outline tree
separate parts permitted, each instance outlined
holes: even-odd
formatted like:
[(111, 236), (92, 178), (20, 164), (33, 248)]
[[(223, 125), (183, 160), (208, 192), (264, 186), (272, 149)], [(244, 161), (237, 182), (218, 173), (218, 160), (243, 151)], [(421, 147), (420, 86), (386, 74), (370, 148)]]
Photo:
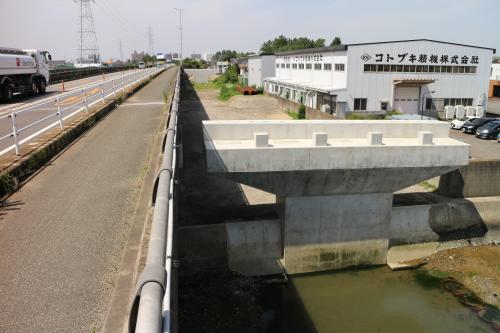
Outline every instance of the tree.
[(337, 46), (342, 44), (341, 38), (337, 36), (335, 36), (330, 45), (331, 46)]
[(237, 64), (234, 64), (230, 65), (222, 76), (222, 83), (231, 83), (235, 84), (238, 83), (239, 73), (239, 67)]
[(315, 40), (304, 37), (294, 38), (288, 38), (282, 35), (281, 35), (273, 40), (269, 40), (263, 43), (260, 50), (261, 53), (272, 53), (286, 51), (305, 49), (323, 47), (325, 46), (325, 39), (321, 38)]
[(203, 60), (199, 60), (190, 58), (186, 58), (184, 59), (183, 60), (183, 68), (188, 69), (204, 69), (208, 68), (208, 64), (207, 62)]
[(306, 117), (306, 108), (304, 104), (302, 104), (299, 106), (298, 113), (298, 119), (305, 119)]
[(220, 50), (222, 51), (218, 51), (214, 54), (213, 61), (229, 61), (233, 59), (245, 58), (249, 55), (253, 54), (253, 52), (247, 53), (249, 52), (241, 52), (233, 50)]

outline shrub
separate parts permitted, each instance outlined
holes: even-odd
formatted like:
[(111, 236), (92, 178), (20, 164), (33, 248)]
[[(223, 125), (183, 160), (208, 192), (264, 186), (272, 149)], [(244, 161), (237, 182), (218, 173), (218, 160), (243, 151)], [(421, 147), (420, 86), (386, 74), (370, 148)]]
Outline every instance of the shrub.
[(302, 104), (299, 106), (298, 113), (298, 119), (306, 119), (306, 108), (304, 104)]
[(221, 85), (219, 92), (219, 100), (223, 101), (227, 101), (228, 100), (232, 97), (239, 94), (239, 92), (235, 89), (235, 85), (229, 84), (224, 84), (226, 85)]

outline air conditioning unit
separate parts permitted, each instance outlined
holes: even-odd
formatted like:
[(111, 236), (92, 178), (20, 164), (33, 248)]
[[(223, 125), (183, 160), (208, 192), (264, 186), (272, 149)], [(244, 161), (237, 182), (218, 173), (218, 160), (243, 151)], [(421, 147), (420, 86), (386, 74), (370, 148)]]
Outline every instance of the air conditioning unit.
[(465, 109), (463, 105), (456, 105), (455, 108), (455, 116), (457, 119), (461, 119), (465, 117)]
[(444, 107), (444, 109), (445, 119), (450, 120), (454, 119), (455, 115), (455, 108), (452, 106), (448, 106), (450, 105)]
[(466, 108), (465, 106), (465, 114), (467, 117), (471, 117), (476, 115), (476, 108), (471, 106), (467, 106)]
[(475, 109), (476, 111), (475, 116), (478, 117), (484, 117), (485, 113), (484, 108), (483, 106), (476, 106)]

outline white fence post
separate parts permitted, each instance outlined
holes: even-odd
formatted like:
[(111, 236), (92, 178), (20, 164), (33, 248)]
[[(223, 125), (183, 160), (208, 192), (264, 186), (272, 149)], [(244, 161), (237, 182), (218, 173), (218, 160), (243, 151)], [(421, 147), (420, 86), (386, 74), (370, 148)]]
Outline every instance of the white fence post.
[(15, 145), (15, 149), (16, 155), (20, 155), (20, 148), (18, 139), (18, 135), (16, 127), (16, 122), (15, 117), (16, 119), (16, 115), (15, 113), (11, 113), (10, 116), (12, 120), (12, 131), (14, 139)]
[(82, 90), (84, 97), (85, 108), (85, 112), (88, 113), (88, 104), (87, 97), (86, 88), (82, 89)]
[(103, 83), (100, 84), (101, 88), (101, 95), (103, 104), (105, 104), (105, 100), (104, 89)]
[(58, 112), (58, 116), (59, 120), (60, 129), (63, 129), (63, 118), (60, 106), (60, 100), (58, 96), (56, 99), (56, 100)]

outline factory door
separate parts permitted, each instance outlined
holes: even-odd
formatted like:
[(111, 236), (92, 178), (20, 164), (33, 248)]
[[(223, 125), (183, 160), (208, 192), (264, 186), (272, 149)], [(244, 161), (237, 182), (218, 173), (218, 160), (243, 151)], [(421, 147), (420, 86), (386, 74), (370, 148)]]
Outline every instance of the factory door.
[(500, 85), (495, 85), (493, 88), (493, 97), (500, 97)]
[(406, 114), (417, 114), (418, 112), (419, 105), (420, 87), (396, 87), (394, 94), (394, 108), (400, 112)]

